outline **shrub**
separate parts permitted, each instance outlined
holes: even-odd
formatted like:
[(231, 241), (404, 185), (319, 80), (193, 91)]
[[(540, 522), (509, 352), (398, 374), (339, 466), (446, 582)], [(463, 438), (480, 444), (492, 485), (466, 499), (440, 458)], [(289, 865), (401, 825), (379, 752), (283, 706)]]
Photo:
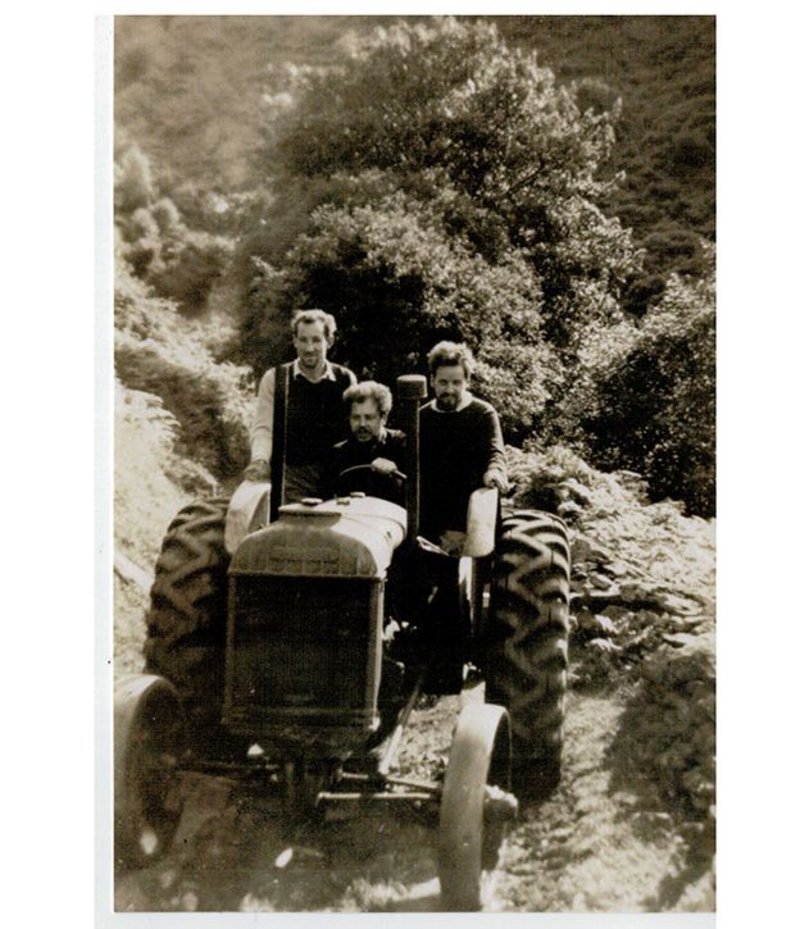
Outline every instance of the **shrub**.
[(548, 408), (566, 391), (565, 369), (576, 352), (578, 335), (591, 319), (606, 324), (618, 321), (624, 284), (642, 263), (628, 231), (598, 208), (615, 181), (599, 178), (610, 154), (618, 108), (580, 107), (576, 88), (558, 87), (552, 72), (537, 65), (535, 56), (508, 47), (491, 24), (443, 19), (421, 25), (397, 24), (353, 41), (349, 53), (322, 74), (302, 72), (266, 127), (262, 165), (277, 172), (275, 200), (250, 218), (238, 267), (250, 271), (244, 286), (243, 357), (253, 365), (278, 361), (279, 331), (294, 306), (318, 305), (336, 314), (340, 329), (336, 358), (350, 364), (357, 373), (391, 381), (399, 371), (422, 370), (424, 354), (439, 338), (463, 339), (471, 344), (480, 363), (478, 385), (486, 397), (502, 407), (507, 433), (520, 441), (539, 425)]
[(175, 300), (184, 311), (195, 313), (206, 309), (211, 290), (227, 269), (233, 250), (232, 240), (200, 230), (188, 229), (177, 206), (171, 198), (160, 195), (149, 160), (137, 146), (124, 149), (118, 160), (115, 181), (115, 222), (121, 238), (121, 253), (136, 275), (154, 287), (160, 296)]
[(621, 343), (617, 351), (609, 352), (608, 362), (592, 370), (583, 394), (587, 408), (584, 417), (571, 408), (572, 422), (580, 420), (582, 431), (598, 465), (612, 469), (643, 469), (654, 497), (672, 496), (685, 501), (688, 511), (709, 517), (715, 512), (715, 360), (716, 354), (713, 280), (693, 281), (672, 276), (659, 304), (650, 310), (639, 329), (629, 333), (629, 348)]
[(238, 474), (249, 460), (249, 430), (253, 387), (251, 374), (247, 369), (228, 363), (218, 363), (207, 346), (205, 329), (181, 317), (174, 303), (151, 295), (120, 259), (117, 264), (115, 303), (115, 369), (120, 382), (129, 388), (162, 397), (164, 407), (178, 422), (175, 451), (206, 468), (219, 480)]

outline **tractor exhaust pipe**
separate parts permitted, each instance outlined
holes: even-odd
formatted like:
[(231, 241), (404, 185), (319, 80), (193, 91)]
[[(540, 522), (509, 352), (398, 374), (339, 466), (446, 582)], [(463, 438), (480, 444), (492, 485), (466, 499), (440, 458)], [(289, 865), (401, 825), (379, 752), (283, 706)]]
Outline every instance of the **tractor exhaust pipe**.
[(422, 375), (401, 375), (396, 381), (396, 394), (402, 429), (406, 434), (407, 474), (406, 486), (407, 530), (407, 539), (412, 543), (419, 534), (420, 506), (419, 430), (419, 409), (421, 402), (427, 398), (427, 379)]

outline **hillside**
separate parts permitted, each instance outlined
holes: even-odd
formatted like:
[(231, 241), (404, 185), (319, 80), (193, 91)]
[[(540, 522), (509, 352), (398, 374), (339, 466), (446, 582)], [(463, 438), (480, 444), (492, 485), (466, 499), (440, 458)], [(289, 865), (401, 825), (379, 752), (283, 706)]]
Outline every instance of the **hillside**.
[[(539, 63), (552, 69), (561, 82), (582, 81), (585, 102), (606, 109), (618, 96), (623, 104), (614, 167), (625, 171), (625, 184), (609, 205), (648, 250), (648, 271), (662, 275), (667, 270), (695, 270), (699, 259), (696, 235), (715, 238), (715, 29), (713, 16), (492, 16), (509, 42), (538, 52)], [(366, 32), (394, 17), (187, 17), (119, 17), (115, 19), (115, 101), (118, 144), (135, 141), (150, 155), (171, 186), (187, 182), (227, 192), (256, 184), (251, 158), (263, 114), (262, 97), (276, 68), (291, 63), (298, 67), (329, 67), (349, 32)]]
[[(549, 801), (524, 807), (507, 840), (489, 907), (498, 912), (708, 911), (714, 909), (715, 795), (715, 522), (683, 515), (679, 503), (650, 503), (643, 479), (632, 472), (601, 473), (564, 448), (508, 450), (518, 505), (557, 509), (569, 524), (572, 556), (570, 679), (563, 783)], [(283, 821), (254, 794), (223, 777), (195, 776), (186, 780), (187, 805), (175, 850), (146, 870), (116, 872), (115, 905), (122, 911), (312, 911), (355, 912), (437, 910), (438, 895), (430, 831), (418, 823), (384, 815), (365, 830), (361, 819), (329, 824)], [(117, 677), (142, 670), (146, 612), (156, 559), (168, 524), (183, 505), (235, 484), (236, 476), (220, 482), (220, 435), (237, 447), (246, 433), (246, 401), (236, 369), (211, 362), (208, 352), (214, 337), (153, 296), (122, 268), (118, 270), (117, 349), (123, 372), (139, 372), (140, 390), (117, 383), (115, 402), (114, 670)], [(406, 777), (432, 777), (443, 768), (459, 699), (447, 698), (415, 711), (398, 766)], [(481, 699), (481, 689), (467, 689), (461, 700)]]
[[(532, 431), (508, 448), (516, 505), (558, 512), (568, 525), (572, 559), (569, 684), (563, 782), (548, 801), (524, 805), (504, 848), (489, 908), (499, 912), (689, 912), (715, 909), (715, 524), (712, 499), (696, 510), (685, 502), (697, 487), (713, 496), (714, 254), (698, 242), (714, 236), (714, 22), (712, 17), (531, 17), (496, 17), (507, 40), (534, 49), (563, 83), (581, 81), (577, 99), (603, 110), (621, 95), (623, 106), (610, 172), (623, 168), (628, 178), (606, 205), (610, 235), (631, 253), (616, 214), (648, 248), (642, 273), (626, 304), (608, 291), (609, 314), (576, 327), (560, 407), (550, 406), (557, 427), (589, 415), (605, 444), (602, 467), (579, 447)], [(241, 325), (235, 276), (248, 261), (255, 283), (246, 295), (256, 328), (268, 317), (274, 328), (259, 335), (275, 352), (286, 322), (274, 305), (297, 267), (273, 267), (246, 239), (255, 227), (266, 240), (284, 234), (288, 251), (328, 179), (274, 193), (253, 167), (264, 94), (279, 67), (327, 68), (350, 31), (374, 29), (375, 17), (163, 17), (116, 18), (116, 140), (114, 673), (141, 671), (150, 588), (164, 532), (186, 503), (235, 488), (249, 456), (248, 435), (256, 371), (242, 362), (242, 345), (254, 335)], [(359, 912), (437, 910), (438, 896), (432, 836), (415, 817), (322, 823), (282, 819), (257, 792), (226, 777), (188, 776), (186, 808), (174, 850), (150, 868), (115, 873), (115, 903), (118, 911)], [(485, 305), (520, 308), (506, 319), (514, 348), (535, 353), (504, 368), (503, 351), (483, 366), (481, 388), (508, 389), (498, 408), (508, 421), (550, 363), (556, 354), (526, 322), (539, 320), (540, 283), (513, 291), (511, 269), (482, 259), (486, 284), (464, 263), (450, 286), (446, 260), (435, 262), (434, 295), (451, 294), (474, 327), (475, 347), (488, 340), (478, 324)], [(386, 306), (397, 316), (375, 317), (394, 340), (404, 319), (393, 286), (408, 282), (412, 308), (421, 303), (414, 275), (394, 275), (393, 247), (410, 241), (428, 259), (418, 225), (405, 239), (392, 202), (375, 229), (374, 267), (390, 270), (378, 280), (356, 263), (352, 280), (336, 277), (357, 248), (339, 255), (326, 239), (317, 242), (320, 256), (334, 255), (311, 296), (300, 288), (291, 298), (332, 300), (341, 326), (345, 305)], [(425, 703), (415, 712), (400, 763), (404, 777), (436, 777), (444, 767), (456, 711), (465, 700), (482, 699), (482, 686), (472, 681), (461, 696)], [(284, 225), (266, 220), (270, 198), (285, 193), (290, 209)], [(647, 468), (688, 479), (655, 487), (641, 475)], [(587, 306), (607, 306), (586, 275)], [(575, 234), (576, 254), (592, 239)], [(462, 302), (475, 280), (474, 305)], [(419, 330), (406, 332), (418, 353)], [(336, 352), (348, 345), (343, 326)]]

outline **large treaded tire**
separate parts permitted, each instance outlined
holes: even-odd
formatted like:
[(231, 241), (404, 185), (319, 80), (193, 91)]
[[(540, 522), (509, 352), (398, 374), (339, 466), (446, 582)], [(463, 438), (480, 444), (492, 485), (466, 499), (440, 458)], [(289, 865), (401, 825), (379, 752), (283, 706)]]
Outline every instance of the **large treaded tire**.
[(180, 511), (169, 525), (157, 563), (147, 619), (147, 635), (144, 648), (146, 672), (164, 677), (174, 685), (182, 701), (190, 731), (190, 740), (195, 750), (203, 754), (218, 754), (212, 746), (221, 747), (226, 741), (220, 727), (223, 694), (229, 557), (224, 544), (224, 527), (228, 498), (218, 498), (191, 504)]
[(503, 520), (496, 550), (488, 635), (485, 655), (486, 701), (506, 706), (511, 716), (514, 789), (523, 795), (546, 795), (556, 787), (560, 779), (568, 663), (570, 549), (565, 524), (555, 515), (533, 511), (518, 511)]

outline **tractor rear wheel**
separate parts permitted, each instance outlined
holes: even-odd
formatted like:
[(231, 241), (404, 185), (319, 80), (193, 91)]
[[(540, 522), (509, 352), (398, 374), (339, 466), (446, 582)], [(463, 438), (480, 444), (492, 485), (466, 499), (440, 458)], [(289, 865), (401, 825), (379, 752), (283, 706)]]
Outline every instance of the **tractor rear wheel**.
[(491, 599), (491, 610), (485, 655), (486, 700), (506, 707), (511, 717), (514, 789), (522, 794), (545, 796), (556, 787), (560, 779), (567, 678), (570, 551), (566, 527), (558, 517), (535, 511), (518, 511), (503, 521), (497, 547)]
[(217, 757), (229, 755), (230, 747), (220, 725), (223, 697), (229, 555), (224, 546), (224, 527), (228, 499), (218, 498), (189, 505), (179, 512), (168, 528), (157, 563), (147, 619), (147, 636), (144, 648), (147, 672), (165, 677), (178, 691), (186, 713), (192, 747), (201, 755)]

